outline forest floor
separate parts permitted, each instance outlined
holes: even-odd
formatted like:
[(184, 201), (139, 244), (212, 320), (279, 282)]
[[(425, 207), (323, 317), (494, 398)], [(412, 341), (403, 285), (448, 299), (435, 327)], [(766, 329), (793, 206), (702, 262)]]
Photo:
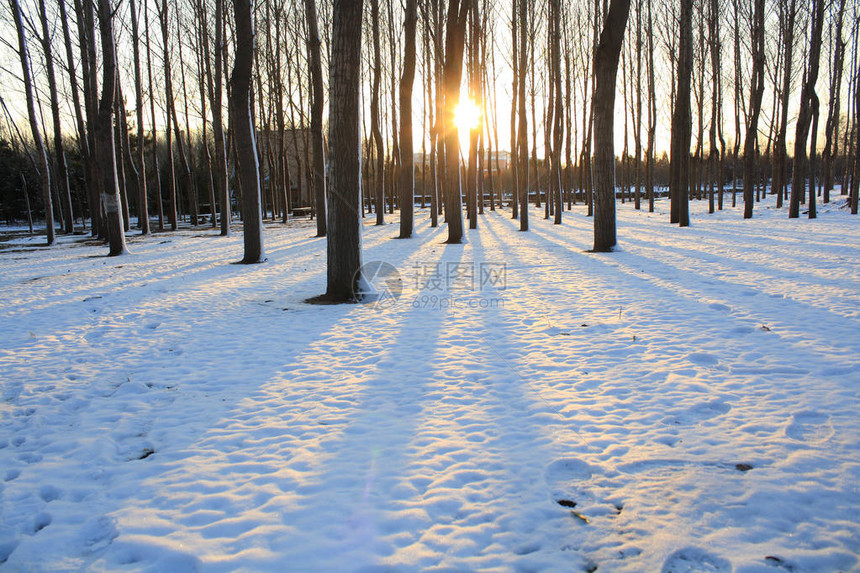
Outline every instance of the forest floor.
[(821, 208), (818, 220), (791, 220), (767, 198), (745, 222), (738, 207), (708, 216), (705, 203), (693, 203), (691, 228), (670, 227), (664, 200), (653, 214), (618, 204), (618, 252), (590, 254), (592, 223), (579, 205), (556, 227), (533, 208), (530, 233), (520, 233), (509, 212), (486, 212), (462, 245), (444, 245), (445, 228), (430, 229), (426, 211), (418, 212), (416, 239), (396, 241), (397, 224), (363, 227), (363, 260), (386, 262), (400, 273), (376, 277), (389, 295), (373, 303), (323, 306), (304, 302), (325, 291), (325, 244), (310, 221), (266, 226), (266, 264), (241, 266), (242, 233), (224, 239), (208, 228), (129, 237), (129, 256), (106, 258), (107, 248), (81, 237), (61, 237), (59, 246), (42, 249), (38, 239), (17, 237), (0, 254), (0, 571), (535, 571), (792, 572), (857, 571), (860, 560), (860, 220), (835, 203)]

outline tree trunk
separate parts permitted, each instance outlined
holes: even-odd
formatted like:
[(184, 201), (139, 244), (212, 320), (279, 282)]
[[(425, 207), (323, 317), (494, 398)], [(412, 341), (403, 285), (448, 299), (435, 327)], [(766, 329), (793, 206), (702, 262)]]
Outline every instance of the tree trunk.
[(752, 61), (753, 67), (750, 82), (750, 100), (744, 147), (744, 218), (751, 218), (753, 213), (756, 176), (756, 154), (758, 135), (758, 124), (764, 90), (765, 74), (764, 66), (765, 62), (765, 11), (764, 0), (755, 0), (752, 28)]
[(799, 206), (805, 189), (806, 155), (806, 146), (810, 127), (813, 117), (813, 104), (816, 97), (814, 88), (818, 75), (825, 0), (813, 0), (809, 59), (801, 94), (801, 100), (796, 129), (794, 153), (794, 170), (792, 176), (792, 186), (789, 209), (789, 218), (799, 218)]
[(98, 170), (101, 175), (102, 193), (105, 215), (105, 225), (109, 241), (109, 256), (125, 254), (126, 250), (122, 214), (120, 210), (120, 194), (117, 182), (117, 158), (115, 154), (114, 135), (112, 120), (117, 90), (116, 85), (117, 71), (113, 30), (113, 8), (109, 0), (98, 0), (98, 18), (103, 57), (102, 67), (103, 71), (102, 96), (99, 104), (96, 134), (96, 150)]
[[(67, 62), (67, 71), (69, 78), (69, 86), (71, 93), (78, 134), (78, 147), (84, 166), (84, 183), (87, 189), (96, 187), (92, 183), (90, 148), (88, 142), (88, 135), (82, 113), (77, 75), (75, 68), (74, 57), (68, 20), (65, 4), (65, 0), (58, 0), (59, 14), (62, 26)], [(96, 209), (94, 205), (90, 205), (91, 211)]]
[(784, 190), (787, 178), (787, 155), (786, 142), (788, 118), (788, 109), (790, 97), (790, 89), (792, 74), (794, 34), (795, 20), (797, 11), (796, 6), (796, 0), (791, 0), (790, 4), (786, 7), (780, 4), (781, 15), (780, 20), (780, 25), (783, 31), (784, 64), (781, 94), (780, 124), (777, 133), (774, 149), (772, 187), (777, 196), (776, 201), (777, 208), (781, 208), (783, 204)]
[(252, 73), (254, 60), (255, 38), (251, 0), (234, 0), (234, 9), (236, 28), (236, 44), (230, 104), (237, 161), (242, 190), (242, 208), (244, 247), (244, 256), (241, 262), (245, 264), (264, 262), (262, 227), (262, 216), (259, 177), (259, 162), (255, 138), (251, 107), (252, 97)]
[(845, 44), (842, 35), (845, 7), (845, 0), (840, 0), (838, 6), (836, 30), (834, 32), (830, 92), (830, 101), (828, 107), (828, 116), (826, 121), (825, 146), (823, 154), (824, 171), (823, 180), (824, 187), (823, 196), (823, 202), (827, 204), (830, 200), (830, 193), (834, 186), (833, 162), (838, 155), (838, 136), (840, 117), (841, 92), (843, 72), (843, 64), (845, 52)]
[(65, 232), (70, 234), (74, 232), (74, 219), (71, 192), (69, 184), (67, 165), (62, 135), (62, 130), (60, 116), (60, 106), (57, 91), (50, 32), (48, 28), (48, 17), (44, 0), (39, 0), (39, 8), (41, 16), (42, 32), (42, 42), (45, 59), (51, 106), (53, 124), (54, 146), (57, 170), (54, 179), (57, 184), (62, 206)]
[[(142, 234), (147, 235), (150, 231), (148, 202), (147, 197), (146, 170), (144, 154), (144, 142), (142, 84), (139, 41), (132, 42), (133, 54), (137, 131), (137, 146), (136, 153), (139, 166), (136, 174), (138, 179), (138, 224)], [(131, 13), (132, 33), (133, 38), (139, 38), (139, 32), (136, 0), (131, 0), (130, 9)]]
[(630, 0), (612, 0), (609, 9), (594, 58), (594, 70), (596, 81), (594, 96), (594, 135), (595, 139), (594, 176), (594, 242), (593, 251), (598, 252), (610, 252), (616, 243), (614, 126), (615, 98), (618, 63), (630, 8)]
[(168, 192), (169, 208), (168, 217), (172, 230), (178, 230), (178, 215), (176, 181), (176, 176), (171, 128), (173, 103), (172, 79), (170, 69), (169, 37), (168, 28), (168, 17), (167, 0), (162, 0), (159, 16), (161, 25), (163, 48), (163, 59), (167, 108), (165, 112), (166, 118), (166, 125), (165, 129), (166, 139), (168, 179)]
[(315, 0), (305, 0), (305, 10), (308, 29), (308, 41), (309, 63), (312, 90), (311, 131), (313, 158), (313, 174), (311, 178), (317, 223), (317, 237), (326, 236), (326, 191), (325, 168), (325, 151), (323, 133), (324, 90), (320, 49), (320, 42), (317, 20), (316, 4)]
[(670, 192), (671, 204), (670, 223), (678, 223), (682, 228), (689, 225), (690, 146), (692, 125), (690, 103), (692, 68), (692, 16), (693, 4), (692, 0), (681, 0), (680, 21), (680, 34), (676, 92), (672, 123), (670, 176)]
[(354, 300), (357, 282), (361, 279), (361, 223), (360, 219), (361, 175), (360, 106), (361, 25), (363, 0), (334, 0), (333, 8), (332, 47), (330, 65), (330, 106), (329, 119), (330, 165), (327, 249), (327, 299), (337, 302)]
[(400, 84), (400, 151), (401, 155), (400, 166), (400, 191), (401, 195), (400, 204), (400, 238), (410, 238), (413, 233), (414, 170), (413, 159), (412, 95), (415, 72), (416, 50), (417, 0), (407, 0), (404, 18), (405, 38), (403, 72)]
[(444, 96), (444, 110), (441, 118), (443, 138), (445, 145), (446, 172), (445, 199), (446, 219), (448, 223), (448, 243), (455, 244), (462, 242), (463, 234), (462, 201), (458, 131), (454, 121), (454, 110), (458, 104), (462, 71), (466, 19), (469, 9), (469, 0), (449, 0), (446, 31), (445, 54), (446, 59), (443, 74)]
[(52, 245), (55, 240), (55, 235), (49, 164), (37, 117), (33, 82), (25, 29), (20, 7), (18, 0), (10, 0), (10, 5), (17, 32), (20, 59), (25, 90), (25, 95), (32, 136), (38, 156), (38, 167), (41, 171), (40, 175), (43, 201), (44, 205), (46, 222), (46, 240), (48, 245)]
[(215, 182), (220, 204), (220, 236), (230, 236), (231, 215), (232, 207), (227, 174), (227, 155), (223, 122), (223, 106), (222, 102), (223, 92), (223, 56), (226, 45), (224, 38), (224, 21), (223, 6), (224, 0), (215, 0), (215, 13), (214, 66), (213, 70), (214, 82), (214, 91), (212, 99), (213, 131), (216, 169)]
[(526, 89), (526, 81), (528, 62), (528, 2), (524, 0), (519, 0), (519, 23), (520, 29), (519, 44), (518, 105), (518, 114), (517, 155), (519, 163), (518, 168), (518, 183), (517, 187), (520, 213), (520, 231), (529, 231), (529, 205), (528, 201), (529, 189), (529, 158), (527, 126)]
[(374, 176), (374, 186), (375, 192), (374, 197), (376, 217), (376, 225), (384, 225), (385, 202), (384, 198), (385, 180), (385, 154), (382, 135), (380, 127), (380, 89), (382, 69), (381, 56), (378, 0), (371, 0), (371, 16), (373, 52), (373, 73), (370, 109), (371, 119), (371, 135), (374, 143), (376, 164)]

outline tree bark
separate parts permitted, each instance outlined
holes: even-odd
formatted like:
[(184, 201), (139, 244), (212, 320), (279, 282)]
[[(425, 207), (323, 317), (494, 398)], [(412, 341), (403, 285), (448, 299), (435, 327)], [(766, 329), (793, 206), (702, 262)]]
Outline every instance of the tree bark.
[(133, 44), (133, 56), (135, 91), (137, 131), (137, 144), (136, 153), (139, 166), (136, 174), (138, 179), (138, 222), (142, 235), (150, 232), (146, 177), (146, 170), (144, 154), (143, 99), (139, 41), (139, 31), (136, 0), (131, 0), (130, 8), (131, 12), (132, 35), (135, 40)]
[(263, 246), (261, 199), (259, 181), (259, 163), (251, 109), (252, 101), (252, 73), (254, 60), (255, 40), (252, 6), (252, 0), (234, 0), (234, 10), (236, 30), (236, 44), (230, 104), (240, 182), (242, 189), (242, 207), (244, 250), (243, 264), (259, 263), (265, 260)]
[(614, 122), (616, 82), (620, 53), (629, 14), (630, 0), (612, 0), (609, 9), (594, 58), (594, 70), (596, 81), (594, 96), (594, 135), (595, 139), (594, 176), (594, 242), (593, 251), (598, 252), (609, 252), (616, 244)]
[(25, 96), (32, 136), (34, 141), (38, 158), (38, 167), (41, 171), (40, 175), (41, 181), (42, 196), (44, 205), (46, 222), (46, 240), (48, 245), (52, 245), (55, 241), (55, 235), (50, 173), (47, 155), (38, 120), (35, 104), (33, 80), (24, 24), (20, 6), (17, 0), (9, 0), (16, 27), (18, 39), (19, 53), (25, 90)]
[(755, 0), (752, 27), (752, 59), (753, 67), (750, 82), (750, 100), (744, 147), (744, 164), (743, 168), (744, 184), (744, 219), (751, 218), (753, 214), (756, 173), (756, 162), (758, 131), (758, 124), (764, 90), (765, 74), (765, 34), (764, 30), (765, 20), (765, 11), (764, 0)]
[(417, 0), (407, 0), (404, 18), (405, 39), (403, 69), (403, 73), (400, 84), (400, 151), (401, 155), (400, 164), (400, 238), (408, 238), (412, 236), (414, 216), (413, 210), (414, 192), (413, 137), (412, 114), (412, 94), (415, 74), (416, 50)]
[(355, 24), (361, 22), (363, 0), (334, 0), (333, 9), (332, 48), (330, 64), (330, 104), (329, 119), (330, 165), (327, 249), (327, 285), (326, 298), (336, 303), (354, 300), (357, 282), (361, 279), (361, 204), (360, 84), (361, 26)]
[(311, 124), (311, 135), (313, 158), (313, 172), (312, 181), (318, 237), (325, 236), (327, 231), (326, 226), (327, 213), (326, 202), (325, 154), (323, 131), (324, 91), (320, 46), (321, 42), (318, 29), (316, 5), (315, 0), (305, 0), (305, 10), (308, 29), (308, 46), (312, 93)]
[(672, 123), (670, 176), (670, 190), (671, 204), (670, 223), (678, 223), (682, 228), (689, 225), (690, 146), (692, 124), (690, 103), (692, 68), (692, 20), (693, 0), (681, 0), (680, 21), (680, 34), (676, 92)]
[(458, 131), (454, 121), (454, 110), (458, 104), (462, 71), (466, 19), (469, 9), (469, 0), (449, 0), (446, 33), (445, 65), (443, 73), (444, 105), (441, 121), (445, 146), (446, 171), (445, 200), (446, 219), (448, 224), (448, 243), (455, 244), (462, 242), (463, 234), (462, 201)]
[(110, 0), (98, 0), (98, 18), (103, 57), (102, 69), (103, 73), (102, 94), (98, 110), (98, 121), (96, 127), (96, 150), (98, 170), (101, 174), (102, 188), (102, 199), (105, 215), (105, 226), (109, 242), (109, 256), (125, 254), (126, 250), (122, 214), (120, 210), (120, 193), (117, 181), (117, 158), (115, 154), (114, 135), (112, 120), (117, 90), (116, 85), (117, 71), (113, 30), (113, 9)]
[(53, 124), (54, 147), (57, 169), (54, 179), (57, 184), (61, 202), (63, 207), (64, 231), (70, 234), (74, 232), (74, 217), (72, 203), (71, 190), (69, 184), (67, 163), (65, 154), (60, 116), (60, 105), (57, 90), (50, 32), (48, 26), (48, 16), (44, 0), (39, 0), (39, 7), (42, 23), (42, 40), (50, 98)]
[(799, 218), (799, 205), (804, 192), (807, 155), (806, 146), (813, 115), (813, 107), (814, 101), (817, 97), (814, 90), (818, 75), (825, 0), (813, 0), (812, 10), (813, 14), (811, 27), (809, 60), (801, 93), (801, 99), (796, 128), (794, 155), (794, 168), (792, 176), (792, 186), (789, 209), (789, 218)]

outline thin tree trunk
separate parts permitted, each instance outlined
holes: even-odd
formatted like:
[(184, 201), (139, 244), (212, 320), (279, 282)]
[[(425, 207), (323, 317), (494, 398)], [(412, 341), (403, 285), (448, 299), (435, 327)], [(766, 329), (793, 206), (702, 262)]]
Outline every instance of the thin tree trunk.
[(60, 104), (58, 99), (50, 32), (48, 28), (48, 16), (44, 0), (39, 0), (39, 8), (41, 16), (43, 50), (45, 54), (45, 60), (53, 123), (54, 147), (57, 168), (54, 179), (57, 184), (62, 206), (65, 232), (70, 234), (74, 232), (74, 219), (71, 193), (68, 176), (68, 171), (62, 135), (62, 130), (60, 116)]
[(758, 136), (758, 124), (764, 90), (765, 74), (765, 34), (764, 30), (765, 20), (765, 12), (764, 0), (755, 0), (752, 28), (752, 59), (753, 67), (750, 82), (750, 100), (744, 147), (744, 218), (752, 218), (754, 203), (754, 190), (756, 179), (756, 152)]
[(413, 160), (412, 95), (415, 72), (416, 48), (417, 0), (407, 0), (404, 18), (405, 40), (404, 52), (403, 73), (400, 84), (400, 104), (401, 108), (400, 117), (400, 190), (401, 194), (400, 205), (400, 238), (410, 238), (413, 233), (414, 169)]
[(41, 172), (40, 176), (46, 223), (46, 240), (48, 245), (52, 245), (55, 241), (55, 235), (50, 173), (47, 155), (35, 108), (35, 96), (25, 29), (20, 7), (18, 0), (9, 0), (17, 31), (19, 52), (25, 91), (26, 102), (31, 131), (38, 157), (38, 167)]
[(792, 186), (789, 209), (789, 218), (799, 218), (799, 206), (805, 189), (806, 165), (806, 146), (810, 127), (813, 117), (813, 107), (814, 101), (817, 97), (814, 90), (818, 75), (825, 0), (813, 0), (813, 14), (811, 27), (809, 59), (801, 94), (801, 102), (797, 122), (795, 139), (794, 168), (792, 176)]
[(316, 4), (315, 0), (305, 0), (305, 8), (308, 30), (308, 41), (309, 63), (312, 90), (311, 131), (313, 159), (313, 174), (312, 181), (318, 237), (326, 236), (326, 191), (325, 168), (325, 153), (323, 131), (324, 92), (319, 34), (317, 20)]

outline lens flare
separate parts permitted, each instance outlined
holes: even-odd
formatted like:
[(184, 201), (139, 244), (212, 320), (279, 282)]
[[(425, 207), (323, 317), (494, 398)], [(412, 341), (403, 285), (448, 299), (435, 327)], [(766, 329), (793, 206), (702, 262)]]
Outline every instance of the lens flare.
[(461, 100), (455, 108), (454, 115), (454, 122), (459, 131), (466, 132), (479, 127), (482, 115), (481, 108), (475, 102), (467, 98)]

